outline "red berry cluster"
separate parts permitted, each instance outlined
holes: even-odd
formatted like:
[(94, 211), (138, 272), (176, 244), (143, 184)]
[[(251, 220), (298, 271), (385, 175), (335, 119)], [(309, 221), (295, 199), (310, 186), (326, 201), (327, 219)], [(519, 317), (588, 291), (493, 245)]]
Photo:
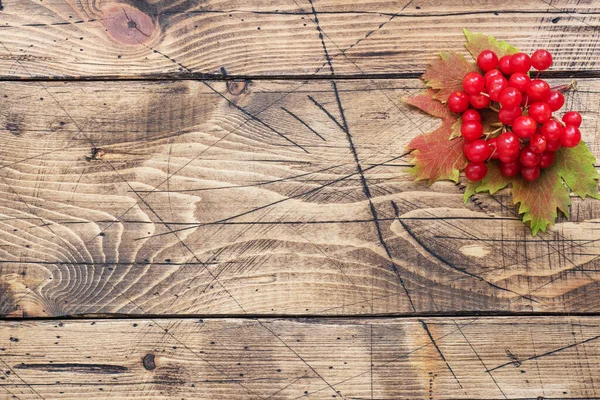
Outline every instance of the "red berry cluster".
[[(475, 72), (466, 73), (462, 83), (464, 92), (453, 92), (446, 101), (451, 112), (462, 113), (461, 133), (465, 140), (463, 151), (470, 162), (465, 169), (466, 177), (472, 181), (479, 181), (487, 175), (486, 161), (499, 160), (501, 173), (511, 178), (520, 174), (525, 180), (532, 181), (538, 178), (541, 169), (547, 168), (554, 162), (556, 150), (562, 147), (574, 147), (582, 140), (579, 128), (583, 119), (578, 112), (570, 111), (564, 114), (561, 121), (553, 117), (553, 112), (558, 111), (564, 104), (564, 96), (558, 91), (552, 90), (546, 81), (539, 79), (531, 79), (528, 73), (532, 67), (539, 71), (548, 69), (552, 63), (552, 56), (547, 50), (536, 50), (531, 57), (524, 53), (503, 56), (500, 60), (492, 50), (485, 50), (478, 55), (477, 64), (486, 75)], [(499, 126), (495, 131), (484, 133), (479, 109), (489, 108), (498, 112)]]

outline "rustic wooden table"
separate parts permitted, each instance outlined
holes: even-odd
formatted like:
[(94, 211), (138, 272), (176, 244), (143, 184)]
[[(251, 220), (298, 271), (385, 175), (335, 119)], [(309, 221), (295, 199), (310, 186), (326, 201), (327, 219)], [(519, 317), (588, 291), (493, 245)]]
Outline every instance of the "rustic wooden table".
[(506, 191), (462, 204), (463, 185), (414, 183), (405, 170), (410, 160), (404, 147), (411, 138), (439, 123), (402, 103), (401, 99), (422, 89), (418, 77), (439, 50), (462, 50), (462, 27), (497, 36), (528, 52), (544, 47), (554, 53), (555, 65), (544, 77), (558, 83), (577, 79), (578, 90), (568, 95), (567, 106), (584, 114), (583, 138), (599, 158), (600, 1), (324, 0), (2, 0), (0, 8), (0, 313), (0, 398), (33, 399), (131, 398), (142, 399), (600, 399), (600, 202), (573, 198), (572, 217), (560, 220), (550, 232), (534, 237), (518, 219)]

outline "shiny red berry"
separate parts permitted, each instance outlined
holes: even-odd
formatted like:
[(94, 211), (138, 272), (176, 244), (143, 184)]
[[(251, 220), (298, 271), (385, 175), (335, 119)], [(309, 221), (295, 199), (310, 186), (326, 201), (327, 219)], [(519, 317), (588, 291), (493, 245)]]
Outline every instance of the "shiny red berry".
[(519, 106), (522, 100), (522, 96), (521, 92), (517, 89), (512, 87), (506, 87), (500, 92), (499, 97), (499, 102), (503, 108), (514, 108)]
[(549, 141), (560, 141), (561, 136), (563, 131), (563, 127), (558, 121), (554, 120), (549, 120), (543, 124), (541, 130), (541, 134)]
[(580, 127), (582, 122), (582, 117), (579, 112), (573, 111), (569, 111), (563, 115), (562, 120), (565, 124), (570, 125), (577, 127)]
[(483, 134), (483, 128), (480, 122), (472, 121), (467, 121), (462, 123), (461, 128), (461, 133), (465, 140), (469, 141), (473, 141), (480, 138)]
[(548, 96), (550, 92), (550, 88), (547, 82), (540, 79), (536, 79), (531, 81), (526, 91), (526, 93), (529, 98), (530, 102), (541, 101), (545, 101)]
[(504, 107), (500, 109), (498, 114), (498, 118), (502, 124), (507, 125), (512, 125), (515, 119), (522, 115), (522, 111), (520, 107), (510, 108), (504, 108)]
[(488, 146), (486, 140), (479, 139), (469, 143), (466, 147), (465, 152), (466, 157), (471, 161), (476, 163), (483, 162), (487, 160), (491, 154), (491, 150)]
[(528, 115), (532, 118), (538, 123), (543, 123), (549, 120), (552, 116), (552, 111), (547, 103), (541, 102), (535, 102), (529, 106), (529, 110)]
[(518, 154), (520, 147), (520, 141), (517, 135), (511, 132), (506, 132), (498, 136), (497, 147), (501, 155), (503, 154), (508, 156), (509, 155)]
[(502, 57), (501, 57), (499, 61), (498, 66), (499, 70), (505, 75), (509, 75), (512, 73), (510, 65), (510, 61), (511, 57), (510, 55), (506, 55)]
[(552, 55), (547, 50), (539, 49), (541, 50), (536, 50), (533, 54), (531, 58), (531, 63), (534, 68), (540, 71), (548, 69), (552, 64)]
[(509, 65), (511, 73), (527, 73), (531, 68), (531, 61), (530, 56), (524, 53), (520, 52), (511, 56)]
[(546, 102), (550, 107), (551, 111), (556, 111), (560, 109), (564, 104), (565, 100), (563, 95), (559, 92), (555, 91), (550, 91), (550, 92), (546, 100)]
[(495, 69), (498, 63), (498, 57), (493, 51), (489, 50), (483, 50), (477, 58), (477, 63), (479, 67), (483, 72), (487, 72), (491, 70)]
[(567, 125), (564, 129), (563, 134), (561, 137), (561, 145), (564, 147), (570, 148), (574, 147), (578, 145), (581, 139), (581, 134), (579, 128), (571, 125)]
[(555, 153), (550, 151), (546, 151), (540, 155), (540, 161), (539, 166), (542, 170), (543, 169), (550, 167), (553, 163), (555, 159)]
[(521, 175), (524, 179), (528, 181), (532, 181), (536, 180), (539, 176), (540, 172), (540, 168), (537, 166), (531, 167), (527, 167), (523, 166), (521, 170)]
[(512, 74), (509, 79), (509, 86), (513, 87), (522, 92), (522, 93), (525, 92), (531, 81), (530, 77), (526, 74), (524, 73), (518, 72)]
[(546, 150), (547, 143), (545, 137), (537, 133), (533, 135), (534, 136), (530, 139), (529, 146), (530, 148), (534, 153), (541, 154)]
[(501, 71), (497, 69), (493, 69), (485, 73), (484, 77), (486, 86), (486, 88), (489, 88), (490, 85), (489, 82), (492, 78), (501, 77), (503, 77), (503, 75)]
[(447, 103), (450, 111), (457, 113), (461, 113), (467, 110), (469, 106), (469, 98), (467, 94), (463, 92), (453, 92), (448, 98)]
[(556, 152), (561, 146), (561, 141), (560, 139), (552, 141), (548, 140), (547, 139), (546, 151), (549, 152)]
[(500, 94), (504, 89), (508, 87), (508, 81), (503, 77), (495, 77), (490, 79), (489, 84), (487, 88), (488, 94), (492, 101), (499, 101)]
[(465, 174), (467, 178), (471, 181), (479, 181), (483, 179), (487, 174), (488, 169), (485, 163), (481, 162), (471, 162), (466, 166), (465, 170)]
[(468, 72), (464, 77), (462, 83), (463, 88), (466, 93), (471, 95), (478, 94), (484, 89), (485, 85), (485, 81), (482, 75), (476, 72)]
[(468, 121), (481, 122), (481, 117), (480, 113), (476, 110), (472, 109), (468, 109), (463, 113), (461, 118), (462, 118), (463, 123)]
[(528, 116), (521, 116), (516, 119), (513, 123), (513, 132), (520, 138), (524, 139), (532, 137), (536, 131), (536, 122), (532, 117)]
[(490, 97), (483, 94), (477, 94), (475, 95), (470, 95), (469, 97), (469, 101), (472, 107), (476, 109), (480, 109), (488, 107), (490, 103)]
[(517, 151), (516, 153), (510, 154), (503, 154), (501, 153), (499, 157), (498, 157), (500, 161), (506, 163), (510, 163), (518, 161), (519, 157), (519, 152)]
[(519, 160), (520, 164), (525, 167), (533, 167), (539, 164), (540, 159), (540, 155), (534, 152), (528, 147), (524, 147), (521, 151), (520, 153)]
[(521, 167), (517, 160), (512, 162), (501, 162), (500, 165), (500, 171), (502, 175), (508, 177), (512, 177), (516, 176), (520, 173)]

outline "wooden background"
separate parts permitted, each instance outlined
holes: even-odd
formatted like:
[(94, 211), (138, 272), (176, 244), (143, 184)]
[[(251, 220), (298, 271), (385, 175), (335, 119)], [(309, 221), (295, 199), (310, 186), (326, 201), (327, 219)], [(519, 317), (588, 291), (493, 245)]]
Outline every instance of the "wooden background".
[(434, 128), (439, 122), (402, 103), (402, 98), (423, 89), (418, 77), (440, 49), (463, 51), (462, 27), (494, 35), (529, 53), (541, 47), (553, 52), (555, 64), (544, 76), (555, 85), (577, 79), (577, 90), (569, 93), (565, 107), (583, 113), (582, 137), (600, 159), (600, 1), (523, 1), (211, 0), (1, 0), (0, 11), (0, 315), (0, 398), (35, 399), (128, 398), (151, 399), (600, 399), (600, 201), (573, 199), (571, 216), (535, 238), (519, 220), (507, 191), (461, 203), (465, 184), (412, 182), (405, 145), (416, 135)]

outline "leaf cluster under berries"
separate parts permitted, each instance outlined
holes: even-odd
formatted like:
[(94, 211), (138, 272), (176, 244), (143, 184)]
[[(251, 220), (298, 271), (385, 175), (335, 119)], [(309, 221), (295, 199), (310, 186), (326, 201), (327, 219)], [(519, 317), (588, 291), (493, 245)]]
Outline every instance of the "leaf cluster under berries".
[[(565, 112), (561, 120), (552, 115), (565, 104), (563, 92), (572, 88), (573, 84), (552, 88), (544, 79), (538, 79), (539, 72), (548, 69), (552, 64), (552, 56), (547, 50), (537, 50), (531, 57), (504, 42), (499, 42), (492, 37), (464, 31), (467, 38), (466, 48), (478, 62), (469, 62), (460, 53), (444, 53), (428, 67), (422, 78), (431, 89), (404, 100), (429, 114), (442, 119), (442, 125), (435, 131), (418, 136), (409, 143), (408, 148), (413, 151), (413, 172), (417, 179), (427, 179), (430, 183), (445, 179), (457, 181), (462, 170), (469, 181), (465, 194), (465, 201), (474, 193), (487, 191), (493, 193), (511, 184), (513, 199), (524, 222), (529, 222), (533, 233), (543, 230), (557, 218), (557, 208), (567, 215), (570, 202), (569, 192), (563, 182), (576, 194), (583, 198), (589, 196), (598, 198), (598, 173), (594, 167), (595, 159), (581, 139), (582, 116), (576, 111)], [(534, 80), (530, 76), (531, 67), (538, 71)]]

